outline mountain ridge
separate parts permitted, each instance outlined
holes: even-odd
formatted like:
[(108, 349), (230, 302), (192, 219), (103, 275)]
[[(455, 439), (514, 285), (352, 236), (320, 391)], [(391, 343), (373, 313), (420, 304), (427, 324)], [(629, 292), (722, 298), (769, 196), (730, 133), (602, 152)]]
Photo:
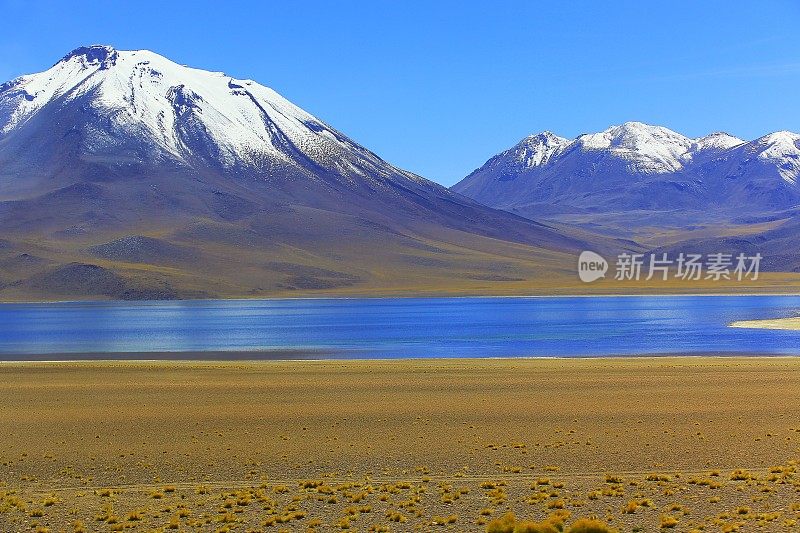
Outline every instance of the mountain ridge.
[(451, 188), (482, 203), (529, 217), (562, 222), (578, 220), (586, 227), (616, 235), (633, 236), (625, 227), (636, 212), (651, 212), (656, 219), (652, 225), (680, 229), (688, 226), (733, 223), (740, 217), (775, 219), (792, 212), (800, 206), (800, 189), (795, 186), (800, 170), (800, 135), (786, 131), (775, 132), (747, 142), (721, 131), (697, 138), (690, 138), (663, 127), (628, 121), (600, 132), (580, 135), (571, 140), (544, 132), (553, 142), (546, 146), (530, 142), (536, 135), (528, 137), (513, 147), (496, 155)]

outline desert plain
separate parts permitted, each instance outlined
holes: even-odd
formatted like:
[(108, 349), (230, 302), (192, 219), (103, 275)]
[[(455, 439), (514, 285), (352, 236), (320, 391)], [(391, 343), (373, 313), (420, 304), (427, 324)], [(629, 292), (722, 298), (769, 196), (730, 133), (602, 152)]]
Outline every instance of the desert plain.
[(640, 358), (483, 360), (159, 362), (0, 363), (0, 531), (152, 531), (495, 531), (707, 531), (790, 531), (800, 527), (800, 359), (768, 357), (646, 357)]

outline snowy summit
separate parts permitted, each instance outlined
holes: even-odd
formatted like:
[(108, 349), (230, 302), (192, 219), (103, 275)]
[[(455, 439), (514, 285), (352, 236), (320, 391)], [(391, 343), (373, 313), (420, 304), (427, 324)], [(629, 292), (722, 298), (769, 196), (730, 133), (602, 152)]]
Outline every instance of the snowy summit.
[[(400, 177), (411, 182), (421, 183), (420, 178), (392, 167), (378, 157), (268, 88), (250, 80), (235, 79), (221, 72), (211, 72), (180, 65), (148, 50), (120, 51), (104, 44), (77, 48), (47, 71), (18, 78), (0, 87), (0, 139), (36, 123), (40, 114), (53, 116), (60, 107), (84, 108), (84, 123), (76, 124), (83, 136), (81, 147), (87, 155), (99, 156), (123, 148), (143, 159), (166, 158), (189, 165), (203, 163), (228, 169), (243, 168), (267, 171), (280, 167), (303, 168), (309, 176), (316, 174), (319, 167), (348, 179)], [(132, 137), (140, 141), (138, 146), (131, 146)]]

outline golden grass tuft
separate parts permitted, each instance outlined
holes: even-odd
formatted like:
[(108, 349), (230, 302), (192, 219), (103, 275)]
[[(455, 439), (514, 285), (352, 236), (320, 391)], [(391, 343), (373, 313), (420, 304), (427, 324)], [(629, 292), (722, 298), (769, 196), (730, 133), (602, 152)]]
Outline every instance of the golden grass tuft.
[[(568, 511), (557, 511), (544, 520), (539, 522), (533, 521), (517, 521), (514, 512), (508, 512), (504, 516), (494, 520), (487, 525), (486, 530), (487, 533), (559, 533), (563, 531), (564, 523), (570, 514)], [(576, 521), (580, 528), (581, 520)], [(575, 531), (581, 532), (585, 530), (579, 529)], [(603, 532), (611, 531), (606, 528)]]
[(730, 480), (735, 481), (744, 481), (752, 479), (752, 475), (749, 471), (742, 469), (737, 469), (732, 472), (730, 476)]
[(486, 533), (513, 533), (516, 522), (516, 518), (514, 512), (507, 512), (504, 516), (494, 520), (489, 523), (486, 528)]
[(623, 509), (622, 513), (627, 514), (634, 514), (639, 507), (640, 507), (640, 503), (634, 500), (630, 500), (627, 504)]
[(677, 526), (679, 522), (678, 519), (670, 515), (662, 515), (660, 519), (660, 527), (665, 529), (669, 528), (673, 528)]

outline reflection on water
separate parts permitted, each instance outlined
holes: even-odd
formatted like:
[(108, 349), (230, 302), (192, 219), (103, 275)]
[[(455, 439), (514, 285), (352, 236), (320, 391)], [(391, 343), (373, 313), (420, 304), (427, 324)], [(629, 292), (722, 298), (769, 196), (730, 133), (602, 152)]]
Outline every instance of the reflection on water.
[(730, 321), (791, 316), (800, 311), (800, 297), (786, 296), (697, 297), (693, 296), (647, 297), (633, 297), (304, 299), (155, 302), (104, 302), (36, 304), (0, 304), (0, 358), (19, 359), (25, 354), (101, 353), (106, 352), (195, 352), (266, 351), (281, 354), (382, 358), (449, 357), (586, 356), (656, 353), (763, 353), (800, 355), (800, 332), (736, 329), (726, 327)]

